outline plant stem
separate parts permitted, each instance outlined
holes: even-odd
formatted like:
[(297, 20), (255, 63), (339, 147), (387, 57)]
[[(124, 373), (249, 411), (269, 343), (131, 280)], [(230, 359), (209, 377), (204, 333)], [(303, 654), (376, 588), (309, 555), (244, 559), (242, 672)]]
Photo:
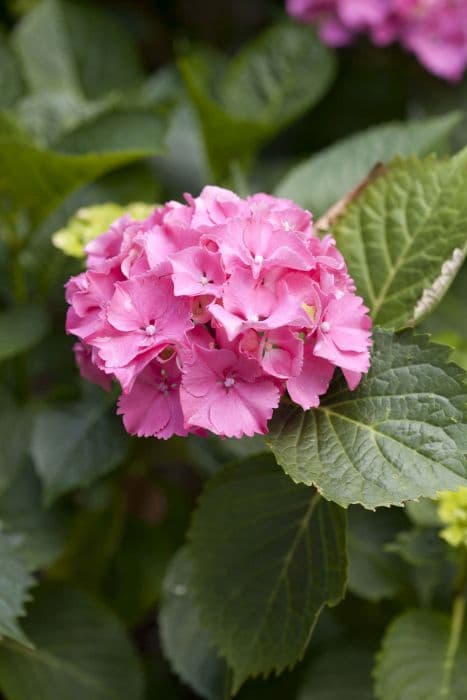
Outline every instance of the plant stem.
[(456, 583), (456, 593), (453, 604), (449, 639), (444, 666), (443, 679), (440, 695), (441, 698), (450, 698), (450, 686), (454, 665), (461, 640), (464, 625), (466, 608), (467, 580), (467, 548), (463, 547), (461, 552), (460, 559), (459, 572)]

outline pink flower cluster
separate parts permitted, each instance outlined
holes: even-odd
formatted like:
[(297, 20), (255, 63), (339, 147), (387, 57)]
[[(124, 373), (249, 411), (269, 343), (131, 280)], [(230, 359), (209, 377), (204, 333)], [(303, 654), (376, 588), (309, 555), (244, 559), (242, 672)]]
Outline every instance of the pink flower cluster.
[(436, 75), (447, 80), (456, 81), (462, 77), (467, 65), (467, 0), (287, 0), (287, 8), (290, 14), (301, 21), (319, 24), (322, 39), (329, 45), (340, 46), (348, 44), (358, 33), (367, 33), (374, 43), (381, 46), (398, 41), (407, 49), (415, 54), (420, 62), (430, 71)]
[(79, 337), (74, 353), (83, 376), (107, 389), (114, 377), (123, 388), (117, 408), (129, 433), (160, 438), (209, 431), (222, 436), (237, 437), (267, 432), (267, 423), (285, 391), (305, 409), (316, 406), (327, 389), (336, 366), (341, 368), (352, 390), (368, 370), (371, 321), (331, 236), (321, 239), (313, 233), (311, 215), (290, 201), (260, 194), (242, 199), (229, 190), (207, 186), (197, 199), (186, 194), (187, 205), (171, 202), (157, 209), (142, 223), (125, 215), (87, 246), (87, 271), (70, 279), (65, 288), (68, 304), (67, 331)]

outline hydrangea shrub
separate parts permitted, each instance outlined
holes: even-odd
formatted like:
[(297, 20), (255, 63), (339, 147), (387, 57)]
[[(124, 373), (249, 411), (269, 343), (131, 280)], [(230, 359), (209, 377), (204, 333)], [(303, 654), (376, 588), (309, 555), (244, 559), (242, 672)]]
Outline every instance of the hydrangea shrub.
[[(5, 6), (14, 30), (0, 35), (0, 700), (195, 700), (292, 700), (356, 698), (360, 700), (460, 700), (467, 696), (467, 551), (466, 544), (467, 346), (465, 320), (467, 229), (467, 149), (461, 107), (465, 28), (465, 2), (369, 0), (289, 3), (290, 12), (303, 21), (280, 20), (228, 56), (209, 47), (176, 42), (177, 62), (149, 76), (123, 24), (143, 30), (136, 3), (118, 3), (111, 16), (81, 2), (42, 0)], [(271, 3), (236, 3), (219, 8), (226, 25), (212, 36), (213, 44), (237, 45), (254, 21), (268, 23)], [(405, 59), (394, 52), (350, 46), (363, 33), (378, 45), (399, 41), (447, 84), (410, 68), (403, 88), (394, 74)], [(145, 3), (148, 32), (155, 17), (158, 37), (170, 31), (175, 14), (171, 3)], [(422, 117), (426, 89), (436, 103), (435, 116)], [(440, 115), (442, 94), (455, 101), (456, 111)], [(207, 2), (202, 29), (207, 37), (213, 4)], [(188, 17), (189, 3), (177, 3), (176, 13)], [(339, 56), (331, 46), (344, 43), (350, 47)], [(151, 61), (151, 42), (145, 45), (145, 65)]]

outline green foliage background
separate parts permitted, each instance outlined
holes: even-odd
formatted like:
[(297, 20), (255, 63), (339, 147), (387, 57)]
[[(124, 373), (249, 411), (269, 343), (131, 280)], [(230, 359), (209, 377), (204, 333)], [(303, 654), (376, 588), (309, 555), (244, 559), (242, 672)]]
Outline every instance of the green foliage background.
[[(467, 271), (463, 262), (467, 245), (467, 126), (467, 82), (451, 87), (425, 74), (409, 55), (359, 44), (337, 54), (321, 45), (312, 29), (285, 20), (281, 2), (67, 2), (60, 0), (11, 0), (1, 6), (0, 61), (0, 696), (6, 700), (179, 700), (200, 697), (223, 700), (238, 692), (239, 700), (412, 700), (467, 697), (467, 639), (451, 622), (462, 617), (455, 595), (465, 583), (461, 560), (438, 536), (440, 525), (432, 499), (439, 490), (466, 485)], [(243, 195), (259, 190), (290, 197), (313, 212), (320, 228), (332, 231), (377, 325), (372, 369), (356, 392), (349, 392), (337, 376), (320, 409), (306, 413), (288, 404), (280, 407), (265, 440), (173, 439), (166, 443), (127, 437), (114, 411), (115, 397), (80, 382), (64, 327), (63, 283), (83, 268), (78, 249), (94, 204), (158, 203), (211, 183), (231, 187)], [(385, 164), (338, 214), (326, 217), (325, 212), (380, 164)], [(55, 232), (65, 233), (67, 256), (51, 244)], [(70, 239), (64, 227), (78, 209)], [(431, 332), (442, 345), (432, 344), (422, 332)], [(402, 329), (421, 322), (417, 332)]]

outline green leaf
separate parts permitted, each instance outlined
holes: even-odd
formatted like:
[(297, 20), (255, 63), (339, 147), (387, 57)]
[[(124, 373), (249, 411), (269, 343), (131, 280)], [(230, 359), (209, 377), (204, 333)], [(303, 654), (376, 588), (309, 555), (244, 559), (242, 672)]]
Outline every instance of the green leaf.
[(0, 388), (0, 496), (9, 486), (23, 465), (24, 460), (29, 448), (29, 436), (31, 424), (31, 413), (26, 407), (20, 406), (4, 391)]
[(412, 566), (423, 567), (435, 566), (446, 560), (449, 549), (444, 541), (440, 538), (438, 529), (432, 528), (415, 528), (411, 530), (399, 532), (393, 542), (386, 544), (386, 550), (397, 554), (405, 561)]
[(450, 644), (450, 619), (447, 615), (432, 611), (419, 611), (406, 612), (392, 623), (383, 641), (382, 648), (378, 656), (375, 673), (376, 683), (376, 697), (382, 700), (463, 700), (467, 695), (467, 669), (465, 661), (467, 657), (467, 632), (465, 628), (457, 645)]
[(98, 602), (77, 591), (57, 586), (47, 586), (40, 590), (28, 613), (25, 629), (36, 647), (32, 650), (23, 648), (13, 643), (0, 644), (0, 687), (9, 700), (30, 700), (35, 697), (45, 700), (141, 700), (143, 696), (142, 674), (136, 655), (125, 636), (124, 631), (111, 613)]
[(198, 609), (194, 600), (192, 578), (192, 563), (189, 550), (185, 548), (178, 552), (172, 561), (164, 582), (164, 597), (159, 614), (159, 625), (163, 650), (175, 673), (197, 693), (208, 700), (223, 700), (228, 676), (226, 663), (218, 654), (208, 633), (201, 626)]
[(106, 13), (95, 7), (87, 7), (57, 0), (43, 0), (21, 20), (14, 32), (13, 39), (29, 88), (33, 92), (73, 91), (93, 99), (113, 90), (131, 88), (144, 77), (137, 53), (126, 32)]
[(47, 572), (50, 579), (55, 581), (66, 582), (78, 586), (82, 589), (99, 589), (106, 574), (120, 542), (125, 516), (125, 504), (121, 492), (111, 490), (107, 484), (98, 483), (90, 489), (90, 493), (81, 495), (98, 501), (95, 503), (87, 504), (81, 502), (72, 522), (64, 550), (59, 558)]
[(332, 53), (319, 41), (313, 29), (307, 26), (284, 22), (269, 29), (248, 44), (232, 61), (227, 71), (224, 82), (221, 86), (221, 99), (227, 111), (237, 119), (245, 119), (266, 124), (276, 131), (302, 114), (320, 99), (327, 90), (334, 77), (335, 65)]
[(228, 66), (224, 58), (213, 51), (201, 50), (179, 60), (180, 70), (191, 99), (198, 112), (209, 158), (215, 173), (220, 177), (228, 174), (231, 160), (248, 164), (257, 149), (290, 122), (301, 115), (321, 98), (333, 80), (335, 69), (333, 54), (319, 42), (312, 28), (301, 25), (284, 23), (269, 29), (245, 47)]
[(235, 693), (249, 676), (279, 672), (293, 665), (303, 656), (313, 627), (324, 604), (334, 605), (343, 597), (346, 577), (345, 513), (335, 505), (324, 501), (313, 489), (295, 485), (281, 473), (269, 455), (261, 455), (229, 466), (211, 480), (195, 514), (190, 534), (194, 567), (194, 587), (202, 622), (210, 633), (214, 642), (233, 670), (233, 688)]
[(116, 97), (111, 95), (92, 102), (86, 100), (79, 95), (69, 91), (53, 92), (45, 92), (28, 94), (16, 104), (15, 113), (23, 127), (34, 139), (39, 145), (48, 146), (55, 144), (63, 134), (75, 128), (85, 121), (95, 118), (110, 108), (116, 101)]
[(161, 152), (165, 128), (165, 119), (155, 109), (147, 108), (130, 108), (115, 108), (90, 118), (65, 134), (54, 143), (54, 148), (64, 152), (76, 154), (91, 152), (96, 153), (106, 153), (128, 151), (148, 152), (153, 155)]
[(408, 525), (403, 513), (400, 509), (380, 509), (375, 512), (370, 512), (357, 506), (349, 507), (348, 520), (349, 524), (348, 534), (349, 574), (348, 588), (351, 592), (373, 602), (388, 598), (394, 598), (409, 587), (409, 579), (406, 568), (399, 558), (385, 549), (385, 545), (391, 543), (397, 536), (399, 531)]
[(396, 329), (416, 323), (431, 311), (441, 299), (459, 270), (467, 250), (467, 201), (465, 194), (467, 187), (467, 149), (453, 159), (440, 162), (433, 158), (422, 160), (414, 158), (405, 160), (397, 159), (380, 175), (371, 181), (344, 210), (331, 229), (359, 291), (370, 308), (375, 324)]
[(373, 654), (367, 649), (351, 645), (334, 648), (319, 655), (312, 659), (311, 663), (307, 669), (297, 700), (373, 700), (372, 679)]
[(68, 523), (64, 509), (57, 507), (45, 510), (43, 506), (43, 496), (40, 482), (31, 465), (28, 461), (8, 489), (0, 497), (0, 521), (4, 523), (5, 532), (18, 534), (18, 549), (21, 553), (26, 564), (31, 571), (43, 568), (52, 563), (63, 549), (68, 527)]
[(0, 362), (7, 360), (27, 350), (38, 343), (48, 331), (49, 324), (49, 320), (45, 311), (42, 307), (31, 305), (12, 307), (10, 310), (0, 312)]
[(23, 90), (22, 79), (18, 63), (14, 54), (11, 50), (7, 40), (0, 30), (0, 108), (6, 108), (11, 107), (20, 96)]
[(434, 496), (440, 489), (454, 489), (467, 484), (465, 457), (463, 453), (467, 429), (465, 372), (449, 361), (449, 348), (429, 342), (426, 336), (415, 336), (410, 330), (396, 335), (378, 329), (374, 334), (371, 369), (354, 392), (350, 392), (340, 374), (334, 381), (319, 408), (305, 412), (296, 405), (281, 406), (273, 417), (266, 440), (279, 463), (294, 481), (316, 486), (323, 495), (345, 507), (352, 503), (360, 503), (368, 509), (384, 505), (401, 505), (404, 501), (425, 496)]
[(300, 205), (312, 211), (316, 218), (322, 215), (337, 201), (358, 184), (377, 163), (385, 163), (397, 156), (426, 155), (435, 149), (452, 131), (460, 123), (461, 116), (456, 112), (441, 117), (380, 125), (352, 135), (315, 154), (291, 169), (279, 183), (274, 194), (281, 197), (291, 198)]
[(29, 640), (17, 623), (17, 618), (25, 615), (24, 605), (28, 598), (28, 592), (33, 584), (33, 579), (25, 564), (19, 548), (20, 541), (17, 535), (7, 535), (3, 530), (0, 522), (0, 640), (6, 637), (12, 639), (21, 644), (30, 645)]
[(80, 187), (117, 168), (134, 162), (153, 154), (151, 148), (93, 154), (77, 155), (58, 153), (39, 148), (16, 138), (12, 139), (0, 136), (0, 194), (9, 200), (10, 208), (27, 211), (32, 225), (40, 223), (69, 194)]
[(78, 487), (87, 486), (114, 468), (126, 457), (127, 441), (119, 420), (110, 414), (108, 400), (97, 393), (88, 398), (56, 408), (47, 408), (38, 413), (34, 423), (31, 452), (38, 473), (43, 483), (45, 501), (49, 504), (63, 494)]

